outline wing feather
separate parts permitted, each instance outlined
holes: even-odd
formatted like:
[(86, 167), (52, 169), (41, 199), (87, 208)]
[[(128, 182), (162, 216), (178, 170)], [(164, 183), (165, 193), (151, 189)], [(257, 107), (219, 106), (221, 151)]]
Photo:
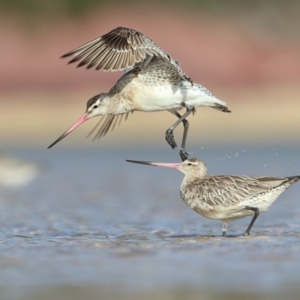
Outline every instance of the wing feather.
[[(106, 135), (109, 130), (111, 130), (112, 131), (115, 127), (120, 125), (123, 118), (124, 114), (120, 115), (111, 115), (103, 116), (91, 131), (87, 136), (88, 137), (90, 136), (97, 130), (96, 134), (93, 139), (93, 140), (98, 139)], [(125, 121), (127, 120), (129, 113), (128, 113), (126, 114), (125, 115)]]
[(79, 62), (78, 67), (86, 65), (88, 69), (95, 67), (96, 70), (111, 71), (119, 71), (133, 68), (138, 64), (145, 61), (150, 62), (151, 60), (146, 60), (147, 57), (153, 57), (155, 56), (163, 58), (176, 68), (180, 77), (186, 80), (192, 81), (183, 71), (180, 67), (177, 61), (173, 60), (167, 53), (150, 39), (140, 32), (128, 28), (118, 27), (100, 37), (89, 42), (63, 55), (63, 58), (73, 56), (75, 56), (68, 62), (71, 63)]
[(194, 185), (197, 190), (197, 193), (201, 198), (204, 201), (208, 204), (213, 205), (229, 206), (235, 204), (241, 203), (245, 199), (250, 198), (269, 192), (273, 189), (285, 184), (287, 189), (292, 183), (288, 178), (257, 177), (237, 176), (224, 175), (222, 176), (208, 176), (207, 178), (199, 180), (199, 182)]

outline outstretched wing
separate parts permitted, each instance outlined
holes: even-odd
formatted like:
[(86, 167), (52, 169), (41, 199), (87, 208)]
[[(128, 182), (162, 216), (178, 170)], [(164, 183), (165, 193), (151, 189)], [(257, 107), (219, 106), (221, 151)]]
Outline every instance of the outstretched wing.
[(181, 77), (190, 81), (190, 78), (186, 76), (180, 67), (177, 61), (173, 60), (167, 53), (152, 41), (152, 40), (141, 33), (132, 29), (121, 27), (119, 27), (106, 34), (63, 55), (62, 58), (74, 56), (69, 63), (79, 62), (78, 67), (85, 66), (89, 69), (95, 67), (96, 70), (111, 71), (119, 71), (132, 68), (137, 64), (143, 62), (146, 58), (150, 58), (154, 56), (159, 56), (164, 58), (176, 67)]

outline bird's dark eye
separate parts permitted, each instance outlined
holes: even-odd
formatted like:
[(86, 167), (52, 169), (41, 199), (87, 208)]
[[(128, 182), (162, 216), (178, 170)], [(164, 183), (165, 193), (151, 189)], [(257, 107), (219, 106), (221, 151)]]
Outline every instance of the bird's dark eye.
[(188, 166), (192, 166), (192, 164), (190, 163), (188, 163)]
[(95, 105), (94, 104), (93, 109), (95, 109), (99, 106)]

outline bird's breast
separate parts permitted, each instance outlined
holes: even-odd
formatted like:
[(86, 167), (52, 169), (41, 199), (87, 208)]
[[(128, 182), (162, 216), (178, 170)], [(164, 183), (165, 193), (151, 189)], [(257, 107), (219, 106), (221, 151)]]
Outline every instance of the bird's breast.
[(124, 90), (124, 94), (130, 95), (136, 110), (145, 111), (150, 111), (177, 110), (182, 108), (181, 102), (184, 102), (189, 105), (195, 107), (202, 105), (203, 101), (201, 94), (197, 87), (189, 88), (190, 89), (184, 88), (179, 84), (175, 84), (167, 80), (159, 82), (153, 81), (149, 81), (142, 79), (138, 77), (130, 82)]

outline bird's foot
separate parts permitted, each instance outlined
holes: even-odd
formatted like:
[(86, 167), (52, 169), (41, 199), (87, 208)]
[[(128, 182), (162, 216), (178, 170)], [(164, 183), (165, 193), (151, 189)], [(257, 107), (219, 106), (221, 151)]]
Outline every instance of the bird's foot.
[(170, 129), (166, 131), (166, 135), (165, 138), (168, 143), (172, 148), (173, 149), (177, 147), (177, 145), (174, 138), (173, 131), (174, 130), (170, 130)]
[(185, 149), (181, 148), (180, 147), (180, 151), (179, 154), (182, 160), (183, 161), (187, 160), (189, 158), (189, 154)]

